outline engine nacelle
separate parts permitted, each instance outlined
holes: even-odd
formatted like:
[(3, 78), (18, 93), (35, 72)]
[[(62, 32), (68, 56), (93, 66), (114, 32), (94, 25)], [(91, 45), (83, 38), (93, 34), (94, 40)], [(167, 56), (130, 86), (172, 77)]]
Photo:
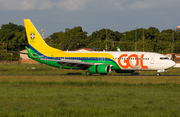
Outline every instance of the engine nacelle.
[(94, 65), (90, 67), (90, 71), (92, 74), (97, 73), (104, 74), (112, 72), (111, 71), (111, 65), (107, 65), (101, 64), (99, 65)]
[(115, 70), (116, 73), (134, 73), (136, 71), (134, 70)]

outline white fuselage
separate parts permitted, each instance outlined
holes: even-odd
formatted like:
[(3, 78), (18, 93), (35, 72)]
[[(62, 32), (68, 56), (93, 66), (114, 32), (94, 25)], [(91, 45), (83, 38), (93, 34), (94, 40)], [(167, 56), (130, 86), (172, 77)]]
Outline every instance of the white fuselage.
[[(107, 53), (112, 55), (113, 57), (113, 61), (115, 61), (119, 67), (123, 70), (165, 70), (174, 66), (175, 66), (175, 62), (171, 60), (166, 56), (158, 53), (148, 52), (142, 52), (124, 51), (118, 52), (114, 51), (96, 51), (94, 52), (90, 51), (85, 52), (88, 53), (90, 54), (95, 53), (99, 53), (99, 56), (96, 57), (103, 58), (107, 57), (105, 56), (101, 56), (102, 53)], [(84, 53), (84, 52), (70, 51), (65, 51), (68, 53)]]
[(175, 62), (171, 60), (166, 56), (161, 54), (149, 52), (119, 52), (119, 55), (116, 51), (116, 53), (111, 53), (114, 57), (114, 58), (119, 65), (120, 65), (121, 69), (126, 70), (163, 70), (173, 67), (175, 64)]

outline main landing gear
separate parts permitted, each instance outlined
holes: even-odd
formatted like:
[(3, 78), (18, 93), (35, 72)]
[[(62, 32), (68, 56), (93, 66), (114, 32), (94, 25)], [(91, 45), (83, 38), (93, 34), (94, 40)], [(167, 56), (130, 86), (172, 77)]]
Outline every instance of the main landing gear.
[(161, 70), (157, 70), (157, 76), (158, 76), (162, 75), (159, 73), (163, 72), (167, 72), (167, 70), (165, 69)]
[(86, 71), (85, 75), (86, 73), (86, 76), (88, 76), (92, 75), (90, 71)]
[(160, 76), (161, 74), (157, 72), (157, 76)]

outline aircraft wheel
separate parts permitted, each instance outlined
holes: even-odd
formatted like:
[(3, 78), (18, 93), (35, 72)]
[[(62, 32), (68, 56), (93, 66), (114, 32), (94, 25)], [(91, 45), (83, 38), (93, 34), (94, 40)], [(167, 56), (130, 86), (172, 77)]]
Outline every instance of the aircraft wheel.
[(162, 74), (158, 73), (157, 72), (157, 76), (160, 76)]
[(87, 71), (86, 74), (86, 76), (90, 76), (91, 75), (90, 71)]

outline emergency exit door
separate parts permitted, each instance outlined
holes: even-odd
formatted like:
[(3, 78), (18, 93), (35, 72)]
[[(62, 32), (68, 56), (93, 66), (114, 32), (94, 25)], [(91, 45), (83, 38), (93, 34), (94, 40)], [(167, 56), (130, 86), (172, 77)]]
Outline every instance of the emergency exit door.
[(154, 64), (154, 62), (155, 56), (153, 54), (150, 59), (150, 63), (153, 64)]

